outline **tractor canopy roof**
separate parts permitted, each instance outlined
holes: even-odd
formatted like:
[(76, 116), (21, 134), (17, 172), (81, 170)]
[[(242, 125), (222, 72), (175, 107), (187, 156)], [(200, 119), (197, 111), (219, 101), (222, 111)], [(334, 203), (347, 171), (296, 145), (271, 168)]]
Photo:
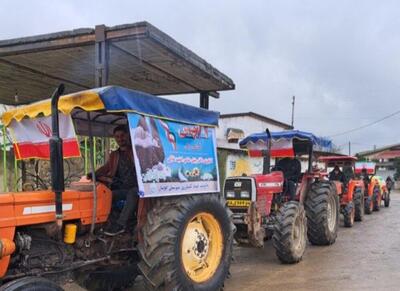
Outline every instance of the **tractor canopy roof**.
[[(219, 113), (169, 100), (139, 91), (116, 86), (107, 86), (65, 95), (60, 97), (58, 104), (59, 111), (66, 115), (71, 115), (74, 124), (75, 132), (80, 135), (88, 136), (90, 131), (92, 136), (103, 137), (112, 136), (114, 128), (119, 125), (127, 125), (126, 113), (131, 112), (172, 121), (183, 123), (214, 127), (218, 125)], [(49, 116), (51, 115), (51, 100), (48, 99), (27, 105), (20, 106), (4, 113), (1, 117), (3, 124), (8, 127), (13, 120), (19, 122), (25, 119), (32, 119)]]
[(319, 161), (325, 163), (325, 164), (327, 168), (332, 168), (336, 166), (346, 168), (351, 167), (349, 168), (354, 168), (357, 158), (352, 156), (323, 156), (318, 158)]
[[(96, 88), (62, 96), (59, 101), (59, 110), (65, 114), (71, 114), (73, 119), (85, 119), (86, 112), (97, 112), (91, 116), (92, 122), (111, 123), (116, 122), (121, 119), (121, 113), (126, 112), (134, 112), (145, 115), (191, 124), (199, 124), (207, 126), (218, 126), (219, 113), (169, 100), (139, 91), (116, 86), (105, 86), (107, 87)], [(20, 106), (4, 113), (1, 118), (4, 125), (8, 126), (12, 120), (20, 121), (25, 118), (32, 118), (47, 116), (51, 115), (51, 100), (47, 99), (32, 104)], [(114, 118), (112, 114), (103, 114), (106, 113), (115, 113)]]
[(350, 156), (321, 156), (320, 158), (319, 156), (319, 161), (324, 162), (341, 162), (350, 161), (350, 162), (354, 161), (354, 162), (358, 160), (356, 157)]
[[(308, 154), (311, 146), (313, 150), (322, 151), (332, 151), (332, 142), (329, 140), (324, 138), (318, 137), (311, 133), (297, 130), (287, 130), (289, 131), (270, 132), (271, 140), (271, 156), (280, 157)], [(255, 156), (259, 155), (257, 152), (268, 150), (269, 136), (267, 132), (262, 132), (249, 135), (240, 142), (240, 147), (245, 148), (249, 150), (250, 155)]]

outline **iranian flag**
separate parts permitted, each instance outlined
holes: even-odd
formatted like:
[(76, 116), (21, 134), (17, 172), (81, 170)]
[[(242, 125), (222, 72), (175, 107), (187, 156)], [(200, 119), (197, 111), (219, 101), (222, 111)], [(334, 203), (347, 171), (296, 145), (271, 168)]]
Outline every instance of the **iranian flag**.
[[(272, 141), (271, 150), (270, 155), (273, 157), (293, 157), (295, 156), (292, 139), (285, 139), (281, 139)], [(250, 157), (262, 157), (263, 153), (261, 152), (268, 150), (268, 148), (267, 143), (263, 142), (258, 142), (250, 144), (246, 147), (248, 148)]]
[[(19, 122), (13, 120), (9, 127), (13, 141), (14, 152), (17, 160), (33, 158), (44, 159), (49, 159), (50, 157), (49, 140), (52, 134), (51, 116), (47, 117), (44, 117), (32, 119), (24, 119)], [(60, 136), (63, 140), (63, 158), (80, 157), (80, 151), (71, 116), (60, 113), (59, 116), (59, 122)]]

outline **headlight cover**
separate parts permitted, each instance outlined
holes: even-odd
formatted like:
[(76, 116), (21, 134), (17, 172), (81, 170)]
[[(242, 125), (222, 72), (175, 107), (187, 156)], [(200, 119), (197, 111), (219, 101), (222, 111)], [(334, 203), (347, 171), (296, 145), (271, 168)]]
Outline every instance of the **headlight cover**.
[(250, 194), (249, 191), (241, 191), (240, 195), (242, 199), (243, 198), (250, 198)]

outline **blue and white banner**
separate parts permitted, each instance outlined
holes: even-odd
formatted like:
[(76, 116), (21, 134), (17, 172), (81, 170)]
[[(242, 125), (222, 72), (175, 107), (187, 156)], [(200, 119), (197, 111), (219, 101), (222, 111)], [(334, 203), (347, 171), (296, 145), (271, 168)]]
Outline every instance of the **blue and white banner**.
[(219, 192), (219, 179), (216, 144), (215, 128), (199, 125), (187, 124), (164, 120), (134, 113), (128, 113), (128, 118), (138, 180), (139, 192), (142, 197), (150, 197)]

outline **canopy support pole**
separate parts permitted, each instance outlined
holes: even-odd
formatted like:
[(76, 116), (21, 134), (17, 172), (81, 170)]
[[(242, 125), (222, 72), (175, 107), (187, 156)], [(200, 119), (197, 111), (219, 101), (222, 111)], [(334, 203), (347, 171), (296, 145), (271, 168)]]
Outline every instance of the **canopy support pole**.
[(85, 163), (84, 168), (85, 166), (85, 174), (88, 173), (88, 138), (86, 137), (84, 137), (84, 151)]
[(18, 184), (17, 186), (18, 178), (18, 162), (14, 153), (14, 190), (15, 192), (18, 191)]
[(108, 63), (109, 55), (109, 46), (107, 42), (106, 35), (106, 25), (97, 25), (95, 28), (95, 87), (102, 87), (108, 85), (109, 67)]
[(3, 140), (3, 144), (2, 148), (3, 154), (3, 191), (6, 192), (7, 192), (7, 160), (6, 143), (6, 130), (4, 124), (2, 128)]
[(95, 139), (93, 136), (92, 132), (92, 128), (90, 112), (87, 112), (87, 115), (89, 134), (90, 158), (90, 164), (92, 177), (93, 185), (93, 200), (92, 219), (90, 231), (90, 234), (93, 235), (97, 218), (97, 194), (95, 166)]

